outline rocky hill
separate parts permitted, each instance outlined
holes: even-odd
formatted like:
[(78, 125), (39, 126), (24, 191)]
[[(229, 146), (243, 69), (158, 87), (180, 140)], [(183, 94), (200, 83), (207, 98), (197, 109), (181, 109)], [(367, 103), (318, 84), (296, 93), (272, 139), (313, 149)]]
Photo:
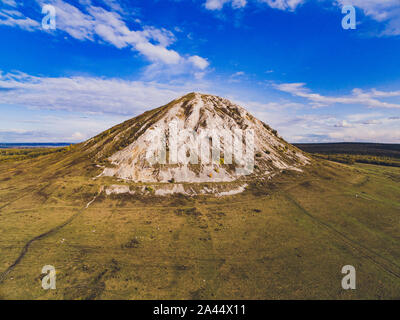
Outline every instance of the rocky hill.
[[(225, 183), (249, 180), (255, 178), (269, 178), (285, 170), (299, 170), (310, 161), (304, 153), (281, 138), (275, 130), (253, 116), (243, 108), (221, 97), (197, 93), (190, 93), (159, 108), (151, 110), (112, 128), (85, 142), (82, 148), (90, 153), (98, 165), (104, 169), (99, 177), (114, 177), (125, 181), (139, 183)], [(179, 185), (169, 189), (182, 189)]]

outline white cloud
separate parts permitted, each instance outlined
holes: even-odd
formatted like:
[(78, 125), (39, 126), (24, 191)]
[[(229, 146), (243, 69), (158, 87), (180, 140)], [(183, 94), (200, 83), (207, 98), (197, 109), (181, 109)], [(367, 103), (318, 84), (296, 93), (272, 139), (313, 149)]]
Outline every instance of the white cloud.
[(114, 11), (121, 12), (122, 14), (123, 10), (121, 6), (118, 2), (119, 1), (113, 0), (102, 0), (103, 2), (104, 3), (110, 8)]
[[(81, 2), (84, 6), (85, 12), (74, 6), (61, 0), (36, 0), (40, 6), (47, 4), (53, 5), (56, 9), (57, 19), (57, 30), (61, 30), (73, 38), (83, 41), (90, 41), (102, 43), (107, 43), (114, 46), (119, 49), (127, 47), (142, 54), (148, 60), (153, 63), (160, 63), (170, 65), (175, 65), (180, 64), (186, 67), (179, 69), (183, 72), (195, 73), (199, 70), (203, 70), (207, 68), (209, 64), (207, 60), (196, 55), (192, 56), (187, 55), (183, 56), (173, 49), (169, 48), (176, 40), (173, 33), (163, 28), (157, 28), (150, 26), (142, 26), (142, 30), (131, 30), (125, 22), (122, 16), (121, 8), (118, 3), (112, 0), (106, 0), (105, 3), (113, 9), (119, 9), (115, 11), (109, 11), (101, 7), (92, 6), (90, 1)], [(4, 9), (0, 11), (0, 25), (17, 26), (26, 30), (31, 31), (39, 30), (41, 25), (40, 23), (24, 16), (20, 11)]]
[[(59, 115), (48, 115), (41, 113), (42, 114), (32, 115), (33, 120), (21, 120), (13, 118), (9, 119), (0, 119), (0, 141), (13, 142), (81, 142), (113, 126), (126, 120), (128, 116), (115, 116), (111, 115), (101, 116), (97, 115), (83, 116), (78, 113), (71, 113)], [(20, 129), (12, 128), (17, 124)]]
[[(40, 24), (32, 19), (23, 15), (20, 11), (13, 9), (0, 9), (0, 25), (4, 25), (12, 27), (18, 27), (25, 30), (29, 31), (33, 31), (39, 28)], [(12, 1), (2, 1), (6, 4), (10, 6), (15, 7), (16, 3)]]
[(0, 2), (2, 2), (6, 5), (14, 7), (18, 6), (17, 5), (17, 4), (15, 0), (0, 0)]
[[(383, 31), (377, 34), (381, 36), (393, 36), (400, 35), (400, 4), (399, 0), (318, 0), (321, 1), (328, 1), (335, 5), (343, 6), (344, 5), (352, 5), (362, 10), (365, 15), (370, 17), (378, 22), (383, 23)], [(255, 2), (260, 2), (266, 4), (271, 8), (286, 11), (295, 11), (300, 6), (308, 1), (311, 2), (311, 0), (252, 0)], [(246, 0), (206, 0), (205, 7), (210, 10), (221, 10), (225, 4), (231, 3), (233, 8), (242, 8), (246, 6), (247, 2)]]
[(347, 116), (347, 119), (352, 122), (361, 122), (368, 121), (371, 119), (381, 118), (385, 116), (383, 113), (377, 112), (373, 112), (371, 113), (360, 113), (352, 114)]
[[(299, 103), (284, 99), (269, 102), (247, 101), (240, 101), (233, 96), (229, 98), (246, 108), (254, 115), (277, 130), (285, 139), (291, 142), (340, 142), (344, 141), (351, 142), (370, 142), (393, 143), (400, 143), (400, 118), (398, 109), (387, 109), (371, 112), (369, 108), (364, 112), (345, 114), (339, 109), (320, 109), (317, 114), (306, 104)], [(383, 95), (382, 91), (372, 90), (367, 93), (378, 95)], [(396, 91), (388, 92), (385, 95), (393, 96), (398, 93)]]
[(0, 74), (0, 104), (15, 105), (41, 109), (79, 111), (101, 113), (128, 114), (135, 114), (164, 104), (188, 92), (204, 88), (203, 83), (189, 83), (163, 84), (152, 81), (127, 81), (119, 79), (106, 79), (94, 77), (38, 77), (22, 73)]
[[(55, 142), (64, 141), (70, 142), (82, 141), (96, 134), (143, 112), (163, 105), (178, 97), (193, 91), (209, 92), (208, 84), (203, 81), (189, 82), (179, 82), (175, 81), (167, 84), (153, 81), (131, 81), (113, 78), (107, 79), (96, 77), (83, 76), (75, 77), (38, 77), (19, 72), (11, 73), (4, 73), (0, 72), (0, 109), (3, 110), (3, 115), (0, 119), (0, 141), (42, 142), (51, 141)], [(26, 108), (22, 116), (18, 114), (17, 110), (24, 110), (20, 108)], [(16, 111), (5, 112), (11, 108)], [(42, 115), (51, 115), (46, 118)], [(15, 130), (16, 126), (21, 130)]]
[(238, 83), (245, 79), (246, 77), (244, 76), (246, 76), (245, 72), (241, 71), (237, 71), (230, 76), (228, 80), (229, 83)]
[[(174, 40), (173, 34), (163, 29), (158, 29), (151, 27), (146, 27), (141, 31), (135, 31), (131, 30), (127, 27), (120, 14), (116, 12), (111, 12), (99, 7), (90, 6), (86, 8), (87, 14), (75, 7), (61, 0), (55, 0), (50, 3), (56, 7), (57, 13), (57, 28), (64, 31), (74, 38), (81, 40), (85, 40), (96, 41), (96, 37), (105, 42), (113, 45), (118, 48), (130, 47), (138, 51), (151, 61), (158, 61), (169, 64), (177, 64), (182, 57), (173, 50), (167, 48)], [(151, 41), (157, 42), (155, 45)], [(45, 2), (38, 1), (42, 4)]]
[[(198, 62), (192, 64), (195, 69), (204, 69), (204, 63), (205, 59), (197, 56), (193, 56), (186, 58), (182, 56), (174, 50), (167, 48), (176, 40), (172, 32), (165, 29), (160, 29), (145, 25), (141, 31), (130, 30), (119, 13), (108, 11), (100, 7), (88, 6), (86, 9), (88, 13), (84, 13), (77, 8), (60, 0), (54, 0), (50, 3), (55, 6), (57, 11), (57, 28), (61, 29), (74, 38), (81, 40), (85, 40), (96, 41), (97, 38), (118, 48), (129, 47), (139, 52), (149, 60), (154, 63), (160, 62), (166, 64), (176, 64), (180, 63), (184, 64), (185, 60)], [(42, 4), (42, 0), (38, 1)]]
[(221, 10), (224, 5), (224, 4), (228, 2), (230, 0), (207, 0), (205, 4), (205, 7), (210, 10)]
[(306, 1), (304, 0), (258, 0), (267, 4), (272, 8), (282, 10), (286, 10), (293, 11), (300, 5)]
[(245, 72), (241, 71), (239, 71), (237, 72), (233, 74), (232, 73), (232, 77), (237, 77), (245, 75)]
[[(0, 106), (20, 106), (38, 111), (37, 124), (20, 124), (21, 131), (14, 130), (15, 122), (1, 119), (0, 139), (11, 141), (81, 141), (126, 119), (153, 108), (163, 105), (176, 98), (191, 91), (209, 92), (226, 97), (248, 109), (254, 115), (279, 131), (282, 136), (291, 142), (373, 141), (400, 143), (400, 118), (397, 109), (387, 109), (383, 112), (354, 113), (349, 115), (337, 114), (321, 114), (322, 110), (318, 114), (310, 113), (311, 109), (305, 104), (285, 99), (260, 101), (256, 100), (242, 101), (245, 92), (239, 93), (231, 88), (221, 88), (215, 83), (200, 82), (163, 84), (153, 81), (130, 81), (118, 79), (108, 79), (93, 77), (38, 77), (22, 73), (10, 73), (4, 74), (0, 72)], [(45, 110), (60, 112), (67, 116), (41, 120), (39, 116)], [(77, 116), (78, 112), (87, 115), (84, 120)], [(381, 95), (380, 91), (372, 91), (377, 95)]]
[(85, 139), (86, 137), (85, 135), (80, 132), (74, 132), (72, 135), (70, 140), (67, 141), (81, 141)]
[(334, 126), (338, 128), (350, 127), (352, 126), (347, 120), (343, 120), (341, 121), (334, 125)]
[(0, 12), (0, 25), (4, 25), (13, 27), (17, 27), (30, 31), (34, 30), (40, 26), (41, 25), (37, 22), (29, 18), (25, 18), (17, 19), (11, 16), (7, 15), (4, 14)]
[(384, 31), (379, 35), (400, 35), (400, 4), (399, 0), (335, 0), (340, 5), (352, 5), (359, 8), (363, 10), (364, 14), (379, 22), (385, 23)]
[(4, 17), (7, 16), (19, 17), (23, 17), (23, 14), (20, 12), (16, 10), (12, 9), (10, 10), (4, 9), (0, 12), (0, 16)]
[[(275, 9), (293, 11), (300, 5), (307, 0), (256, 0), (259, 2), (265, 3), (270, 7)], [(233, 8), (236, 9), (245, 7), (247, 4), (247, 0), (206, 0), (205, 7), (210, 10), (221, 10), (225, 4), (230, 3)]]
[(400, 119), (394, 120), (390, 120), (384, 117), (362, 122), (350, 122), (351, 115), (345, 117), (338, 122), (337, 118), (343, 116), (324, 114), (306, 114), (295, 116), (288, 113), (283, 113), (277, 121), (269, 113), (267, 117), (273, 120), (268, 123), (273, 127), (277, 128), (279, 133), (291, 142), (368, 142), (391, 143), (400, 143)]
[(196, 67), (202, 70), (206, 69), (209, 65), (209, 62), (205, 59), (196, 55), (189, 58), (189, 61)]
[(394, 8), (399, 7), (399, 3), (398, 0), (335, 0), (340, 5), (352, 5), (357, 7), (363, 10), (365, 14), (370, 16), (379, 21), (384, 21), (388, 19), (392, 15), (389, 11)]
[(379, 91), (375, 89), (372, 89), (370, 93), (372, 97), (395, 97), (400, 96), (400, 91), (391, 91), (387, 92)]
[(400, 143), (400, 129), (396, 128), (380, 128), (372, 129), (368, 127), (357, 126), (352, 128), (347, 128), (329, 133), (329, 137), (337, 141), (352, 142), (375, 142), (396, 143)]
[(397, 95), (400, 95), (400, 92), (383, 92), (375, 90), (368, 91), (364, 91), (360, 89), (353, 89), (352, 94), (347, 96), (341, 96), (337, 97), (327, 96), (312, 92), (306, 88), (304, 83), (285, 83), (283, 84), (274, 85), (275, 88), (281, 91), (289, 93), (295, 96), (305, 98), (312, 102), (312, 106), (318, 107), (336, 104), (340, 104), (363, 105), (368, 107), (391, 108), (400, 108), (400, 104), (390, 103), (376, 99), (379, 97), (385, 97)]
[(150, 61), (155, 62), (160, 61), (166, 64), (177, 64), (183, 59), (177, 52), (173, 50), (169, 50), (164, 47), (160, 45), (154, 45), (149, 42), (140, 42), (135, 45), (136, 50), (137, 50), (148, 58)]
[(247, 1), (245, 0), (207, 0), (205, 4), (205, 7), (209, 10), (221, 10), (223, 6), (227, 3), (231, 3), (232, 7), (236, 9), (245, 7), (247, 3)]
[(232, 3), (232, 7), (235, 8), (242, 8), (246, 6), (247, 2), (246, 0), (233, 0)]

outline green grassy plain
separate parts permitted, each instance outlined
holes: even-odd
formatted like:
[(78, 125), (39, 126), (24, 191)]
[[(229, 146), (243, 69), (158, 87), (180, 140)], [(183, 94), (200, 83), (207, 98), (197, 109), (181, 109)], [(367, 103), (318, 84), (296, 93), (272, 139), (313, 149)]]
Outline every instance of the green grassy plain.
[[(317, 159), (301, 173), (288, 171), (267, 182), (252, 183), (243, 194), (220, 198), (205, 196), (191, 198), (178, 195), (167, 197), (116, 195), (106, 196), (98, 191), (104, 186), (116, 183), (110, 178), (92, 180), (100, 171), (88, 156), (69, 151), (44, 155), (34, 159), (0, 163), (0, 299), (400, 299), (400, 169), (366, 164), (346, 165)], [(53, 265), (57, 271), (57, 289), (45, 291), (41, 286), (41, 270), (44, 265)], [(344, 265), (353, 265), (357, 272), (357, 290), (343, 290), (341, 286), (341, 270)], [(85, 208), (93, 198), (93, 204)]]

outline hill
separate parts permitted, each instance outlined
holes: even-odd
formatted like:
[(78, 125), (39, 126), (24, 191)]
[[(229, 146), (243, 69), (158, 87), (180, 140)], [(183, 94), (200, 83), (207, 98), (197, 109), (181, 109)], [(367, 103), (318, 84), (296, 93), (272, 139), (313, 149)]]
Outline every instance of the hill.
[[(138, 182), (118, 176), (102, 174), (110, 158), (137, 140), (121, 133), (132, 130), (139, 119), (145, 121), (163, 108), (138, 117), (101, 134), (89, 141), (60, 151), (41, 155), (35, 158), (0, 162), (0, 299), (374, 299), (398, 299), (400, 291), (400, 173), (398, 168), (360, 164), (348, 165), (326, 161), (306, 155), (309, 162), (298, 170), (277, 170), (278, 174), (271, 176), (257, 172), (230, 182), (209, 181), (197, 183), (202, 188), (217, 189), (209, 194), (170, 193), (159, 196), (154, 188), (181, 184), (187, 188), (187, 182)], [(41, 288), (42, 268), (46, 265), (55, 266), (57, 273), (57, 289), (45, 291)], [(342, 290), (342, 268), (352, 264), (357, 270), (357, 290)], [(222, 185), (241, 185), (248, 184), (239, 194), (223, 193)], [(285, 144), (278, 136), (274, 142)], [(132, 191), (144, 188), (143, 194)], [(276, 153), (285, 160), (285, 154)]]
[[(190, 93), (162, 107), (152, 110), (108, 130), (88, 141), (81, 147), (81, 152), (89, 151), (103, 168), (102, 176), (110, 176), (136, 182), (156, 182), (167, 183), (171, 181), (191, 183), (196, 182), (232, 182), (243, 176), (271, 176), (283, 170), (297, 170), (308, 163), (307, 157), (298, 149), (292, 146), (278, 136), (277, 132), (250, 114), (243, 108), (225, 99), (215, 96), (196, 93)], [(155, 154), (155, 164), (149, 164), (148, 153), (150, 149), (164, 148), (161, 154)]]

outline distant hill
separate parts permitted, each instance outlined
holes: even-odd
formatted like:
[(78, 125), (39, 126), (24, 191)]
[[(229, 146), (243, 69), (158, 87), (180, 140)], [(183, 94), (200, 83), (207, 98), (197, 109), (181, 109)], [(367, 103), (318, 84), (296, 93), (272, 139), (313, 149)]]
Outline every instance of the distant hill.
[(307, 144), (294, 144), (295, 146), (304, 151), (309, 153), (328, 154), (340, 154), (363, 155), (368, 155), (384, 157), (400, 158), (400, 144), (391, 144), (369, 143), (311, 143)]

